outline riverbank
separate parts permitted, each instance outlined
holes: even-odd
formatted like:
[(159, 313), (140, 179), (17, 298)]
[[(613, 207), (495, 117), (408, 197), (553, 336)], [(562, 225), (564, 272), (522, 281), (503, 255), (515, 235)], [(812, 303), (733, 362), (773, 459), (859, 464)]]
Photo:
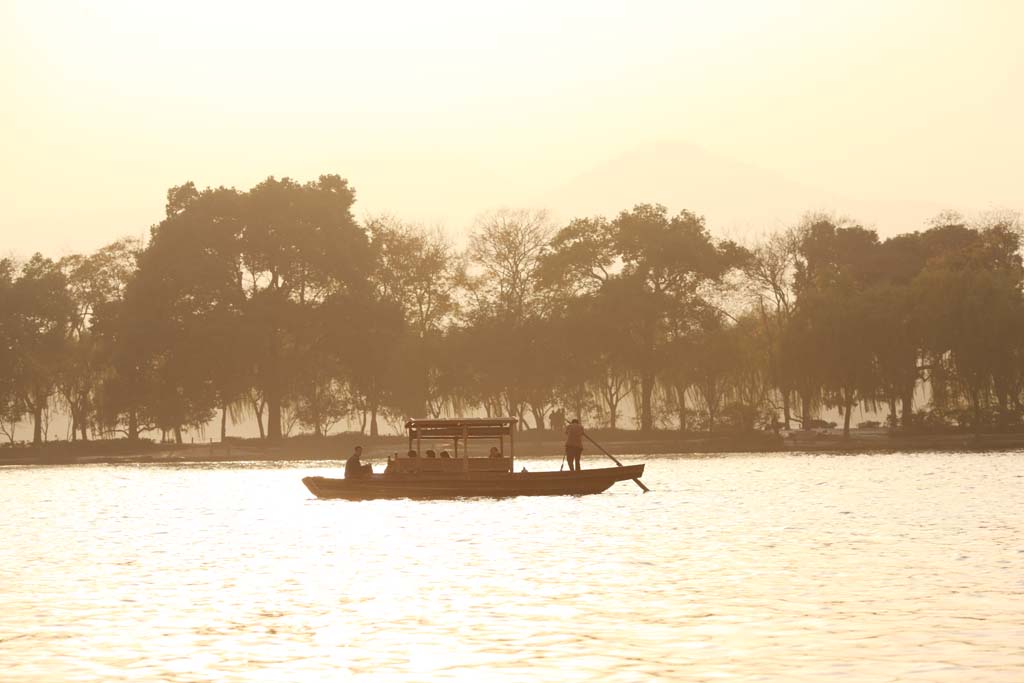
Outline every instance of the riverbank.
[[(0, 447), (0, 465), (72, 465), (81, 464), (204, 463), (208, 462), (344, 460), (357, 444), (364, 446), (364, 460), (381, 463), (394, 453), (403, 452), (408, 446), (405, 436), (382, 436), (371, 438), (354, 432), (319, 438), (307, 436), (294, 437), (275, 443), (252, 439), (230, 439), (204, 444), (161, 444), (148, 441), (104, 440), (85, 442), (50, 442), (41, 446), (20, 445)], [(1024, 433), (969, 434), (959, 433), (931, 434), (908, 434), (890, 433), (885, 430), (853, 430), (847, 440), (835, 430), (784, 433), (780, 435), (757, 433), (746, 435), (724, 434), (701, 434), (683, 435), (673, 432), (643, 433), (625, 430), (592, 430), (589, 435), (614, 455), (702, 454), (775, 452), (848, 453), (932, 451), (948, 452), (1024, 450)], [(520, 458), (561, 456), (562, 436), (554, 432), (525, 431), (516, 436), (516, 455)], [(597, 447), (587, 443), (586, 455), (600, 454)]]

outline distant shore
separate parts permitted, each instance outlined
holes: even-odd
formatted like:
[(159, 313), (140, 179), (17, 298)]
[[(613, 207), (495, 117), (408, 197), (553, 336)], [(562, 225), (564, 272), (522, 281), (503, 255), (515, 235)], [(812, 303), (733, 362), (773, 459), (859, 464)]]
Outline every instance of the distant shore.
[[(369, 437), (352, 432), (320, 438), (302, 436), (271, 443), (263, 440), (230, 438), (224, 441), (201, 444), (164, 444), (143, 440), (132, 442), (123, 439), (82, 442), (49, 442), (40, 446), (21, 445), (0, 447), (0, 466), (23, 465), (47, 465), (183, 463), (344, 460), (356, 445), (364, 445), (364, 460), (383, 463), (390, 455), (408, 448), (405, 436)], [(836, 430), (796, 431), (775, 435), (770, 433), (681, 435), (675, 432), (644, 433), (622, 430), (592, 430), (589, 435), (614, 455), (703, 454), (793, 452), (820, 453), (878, 453), (900, 451), (939, 451), (950, 452), (1024, 450), (1024, 433), (994, 433), (977, 436), (968, 433), (912, 434), (889, 433), (885, 430), (853, 430), (847, 440)], [(562, 436), (554, 432), (523, 431), (516, 438), (516, 458), (559, 457), (562, 453)], [(601, 456), (599, 449), (588, 443), (584, 455)]]

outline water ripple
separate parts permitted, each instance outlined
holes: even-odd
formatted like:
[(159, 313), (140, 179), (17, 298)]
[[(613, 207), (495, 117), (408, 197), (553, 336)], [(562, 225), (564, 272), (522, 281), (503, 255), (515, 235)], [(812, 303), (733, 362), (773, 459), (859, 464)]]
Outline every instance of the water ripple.
[[(785, 680), (1024, 681), (1024, 489), (1024, 460), (1017, 454), (894, 454), (882, 456), (754, 456), (650, 458), (645, 480), (655, 491), (642, 496), (626, 481), (600, 496), (464, 501), (317, 501), (298, 481), (307, 474), (337, 474), (337, 465), (254, 464), (246, 466), (108, 466), (3, 468), (0, 472), (0, 559), (0, 677), (5, 681), (341, 681), (524, 681)], [(531, 464), (531, 470), (559, 466), (553, 461)]]

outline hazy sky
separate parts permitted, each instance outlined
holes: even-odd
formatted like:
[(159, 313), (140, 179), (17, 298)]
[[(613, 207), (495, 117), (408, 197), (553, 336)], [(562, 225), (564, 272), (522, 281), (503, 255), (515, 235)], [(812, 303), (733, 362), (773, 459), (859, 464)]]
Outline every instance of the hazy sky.
[(61, 254), (96, 247), (124, 235), (139, 235), (161, 218), (166, 188), (186, 181), (247, 188), (270, 174), (306, 180), (326, 172), (340, 172), (357, 188), (357, 215), (384, 211), (461, 231), (476, 212), (502, 205), (530, 205), (559, 185), (634, 147), (681, 140), (829, 191), (870, 198), (923, 200), (970, 209), (993, 205), (1024, 209), (1024, 1), (695, 2), (272, 2), (72, 2), (0, 0), (0, 151), (0, 252)]

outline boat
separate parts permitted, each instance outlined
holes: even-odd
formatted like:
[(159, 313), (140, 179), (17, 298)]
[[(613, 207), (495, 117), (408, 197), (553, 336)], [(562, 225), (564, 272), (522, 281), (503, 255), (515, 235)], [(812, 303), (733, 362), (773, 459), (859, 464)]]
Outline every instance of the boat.
[[(410, 419), (405, 425), (409, 444), (408, 455), (389, 458), (385, 471), (356, 478), (305, 477), (302, 482), (317, 498), (359, 500), (406, 498), (506, 497), (529, 495), (580, 495), (602, 493), (618, 481), (634, 480), (642, 487), (639, 478), (645, 469), (643, 464), (608, 467), (569, 471), (515, 471), (514, 443), (517, 418)], [(448, 457), (429, 457), (422, 447), (440, 441), (453, 448)]]

